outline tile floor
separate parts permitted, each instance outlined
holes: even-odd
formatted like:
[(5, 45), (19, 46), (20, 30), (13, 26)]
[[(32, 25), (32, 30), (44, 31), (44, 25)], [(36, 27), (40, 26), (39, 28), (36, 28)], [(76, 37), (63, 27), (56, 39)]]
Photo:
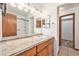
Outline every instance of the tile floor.
[(64, 39), (62, 39), (62, 45), (65, 46), (72, 48), (73, 48), (73, 41), (68, 40)]
[(60, 50), (58, 56), (79, 56), (79, 51), (77, 50), (75, 50), (73, 49), (71, 43), (73, 42), (69, 43), (69, 41), (63, 41), (65, 42), (61, 41), (63, 42), (61, 48), (60, 46)]

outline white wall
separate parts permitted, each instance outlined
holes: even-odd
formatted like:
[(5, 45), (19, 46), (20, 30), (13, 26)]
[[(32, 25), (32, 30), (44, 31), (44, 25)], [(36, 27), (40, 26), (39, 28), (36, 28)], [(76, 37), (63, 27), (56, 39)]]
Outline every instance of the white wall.
[(44, 33), (49, 32), (47, 33), (55, 37), (54, 44), (54, 55), (58, 55), (57, 54), (59, 50), (59, 39), (58, 32), (59, 32), (58, 30), (59, 26), (58, 28), (59, 24), (58, 26), (57, 14), (58, 16), (57, 12), (57, 8), (60, 4), (61, 5), (63, 4), (55, 3), (48, 3), (50, 4), (46, 4), (43, 10), (43, 14), (45, 14), (46, 16), (46, 14), (51, 16), (51, 20), (50, 25), (51, 23), (50, 27), (51, 26), (49, 29), (45, 29), (45, 31), (43, 31)]
[(78, 49), (79, 49), (79, 7), (77, 7), (70, 9), (68, 11), (68, 9), (64, 11), (61, 12), (60, 15), (70, 14), (71, 13), (75, 13), (75, 48)]
[(2, 39), (2, 10), (0, 8), (0, 42)]
[(62, 21), (62, 39), (68, 40), (72, 41), (73, 39), (73, 20), (71, 19), (72, 20), (68, 20)]
[(76, 13), (76, 18), (75, 21), (76, 19), (75, 24), (75, 48), (78, 49), (79, 49), (79, 11), (77, 12)]

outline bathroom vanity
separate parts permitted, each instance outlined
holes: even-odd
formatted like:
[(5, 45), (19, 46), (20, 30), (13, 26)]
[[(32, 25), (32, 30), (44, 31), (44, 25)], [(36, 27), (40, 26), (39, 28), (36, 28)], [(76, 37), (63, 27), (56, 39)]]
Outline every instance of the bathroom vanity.
[(53, 46), (54, 48), (53, 43), (53, 38), (54, 37), (48, 39), (48, 40), (41, 43), (32, 48), (21, 53), (16, 56), (53, 56), (54, 55), (54, 51)]
[[(36, 35), (29, 35), (23, 38), (24, 37), (20, 38), (14, 38), (14, 39), (10, 37), (8, 38), (10, 39), (6, 38), (9, 40), (1, 42), (0, 43), (0, 47), (4, 47), (1, 49), (0, 50), (0, 55), (5, 56), (53, 56), (54, 54), (54, 37), (50, 35), (46, 36), (47, 35), (38, 35), (34, 34)], [(5, 39), (4, 37), (3, 39)], [(11, 41), (11, 39), (12, 39), (12, 40)]]

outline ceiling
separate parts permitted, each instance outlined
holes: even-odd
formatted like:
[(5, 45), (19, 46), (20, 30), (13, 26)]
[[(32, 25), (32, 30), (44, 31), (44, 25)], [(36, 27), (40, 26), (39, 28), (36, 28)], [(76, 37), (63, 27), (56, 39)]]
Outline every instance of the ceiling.
[(66, 10), (79, 6), (79, 3), (66, 3), (60, 6), (60, 10)]
[(44, 9), (45, 3), (31, 3), (28, 5), (32, 6), (41, 12), (42, 12), (43, 7)]

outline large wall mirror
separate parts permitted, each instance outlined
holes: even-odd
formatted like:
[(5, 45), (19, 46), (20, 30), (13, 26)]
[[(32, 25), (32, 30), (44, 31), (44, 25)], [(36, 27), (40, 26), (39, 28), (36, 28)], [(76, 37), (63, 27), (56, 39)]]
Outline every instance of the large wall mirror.
[[(6, 13), (7, 14), (3, 15), (3, 26), (2, 24), (3, 28), (3, 37), (8, 37), (12, 36), (15, 37), (13, 36), (22, 37), (29, 35), (30, 34), (34, 34), (34, 14), (33, 14), (28, 10), (27, 12), (16, 7), (11, 6), (13, 5), (7, 4), (6, 5), (7, 9), (6, 7)], [(11, 21), (14, 20), (16, 21)], [(8, 17), (8, 18), (7, 19), (7, 17)]]

